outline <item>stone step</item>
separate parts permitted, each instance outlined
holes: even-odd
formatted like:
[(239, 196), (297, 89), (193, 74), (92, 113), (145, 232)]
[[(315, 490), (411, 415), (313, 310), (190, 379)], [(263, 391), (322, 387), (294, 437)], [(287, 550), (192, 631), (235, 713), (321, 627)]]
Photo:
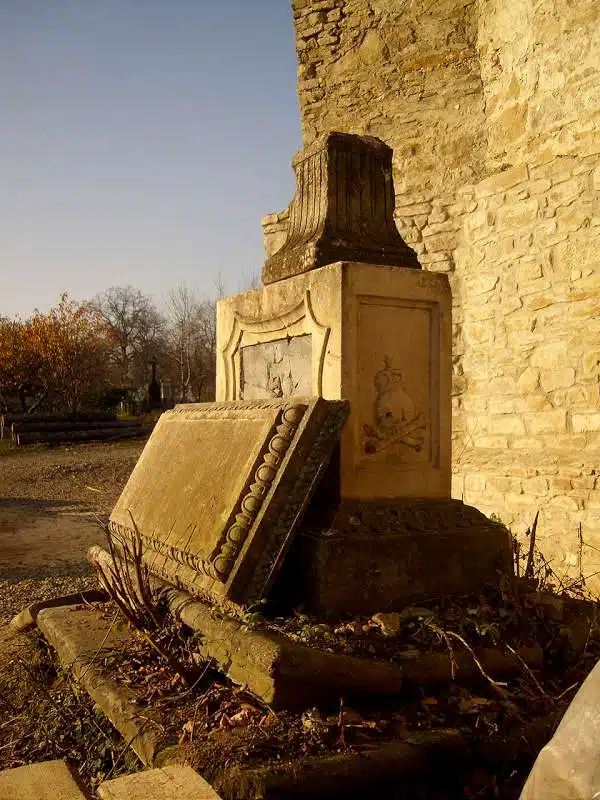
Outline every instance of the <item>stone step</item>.
[[(80, 788), (68, 766), (62, 760), (55, 760), (28, 765), (6, 770), (0, 771), (0, 800), (86, 800), (86, 796)], [(204, 798), (203, 794), (198, 796)], [(181, 800), (186, 796), (182, 795)]]
[(219, 796), (206, 781), (189, 766), (168, 766), (163, 768), (153, 769), (120, 777), (103, 783), (98, 788), (98, 797), (102, 800), (166, 800), (221, 800)]

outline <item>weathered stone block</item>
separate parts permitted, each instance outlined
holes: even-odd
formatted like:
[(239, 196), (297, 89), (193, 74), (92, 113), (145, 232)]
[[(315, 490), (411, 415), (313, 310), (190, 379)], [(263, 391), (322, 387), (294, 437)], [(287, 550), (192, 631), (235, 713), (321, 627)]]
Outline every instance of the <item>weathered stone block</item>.
[(68, 766), (61, 760), (53, 760), (0, 771), (0, 800), (85, 800), (85, 796)]
[(127, 775), (102, 783), (98, 789), (98, 795), (101, 800), (158, 800), (207, 800), (220, 800), (220, 797), (208, 783), (189, 766), (173, 765)]
[(507, 415), (494, 416), (490, 419), (489, 426), (490, 433), (495, 434), (502, 434), (519, 436), (525, 434), (525, 426), (521, 418), (517, 416)]
[(544, 369), (551, 370), (560, 367), (564, 367), (569, 358), (568, 345), (566, 341), (558, 341), (541, 345), (535, 350), (530, 359), (532, 367), (538, 367)]
[(491, 415), (503, 415), (512, 414), (515, 410), (515, 401), (511, 398), (490, 398), (489, 408)]
[(596, 412), (595, 413), (581, 414), (572, 414), (572, 425), (574, 432), (581, 432), (600, 431), (600, 413)]
[(476, 188), (476, 195), (479, 197), (494, 194), (500, 191), (504, 191), (528, 180), (528, 169), (526, 164), (521, 164), (490, 176), (479, 183)]
[(281, 212), (267, 215), (261, 220), (263, 231), (263, 237), (264, 247), (268, 258), (280, 249), (283, 245), (286, 239), (289, 226), (289, 208)]
[[(425, 246), (428, 252), (434, 252), (442, 250), (446, 250), (451, 251), (455, 249), (457, 236), (456, 233), (447, 233), (443, 234), (429, 235), (424, 239)], [(423, 234), (425, 237), (425, 230)]]
[(340, 613), (371, 614), (377, 611), (399, 610), (410, 602), (478, 589), (487, 582), (498, 583), (499, 573), (512, 571), (510, 536), (503, 526), (491, 521), (478, 511), (455, 500), (411, 500), (405, 503), (385, 506), (367, 503), (342, 507), (324, 530), (319, 523), (311, 528), (311, 520), (307, 518), (306, 533), (297, 538), (285, 578), (290, 592), (297, 587), (309, 608), (318, 613)]
[(515, 275), (516, 279), (519, 284), (537, 279), (542, 277), (542, 265), (536, 262), (528, 262), (523, 258), (518, 265)]
[(533, 224), (537, 219), (538, 205), (538, 199), (531, 198), (502, 207), (498, 212), (498, 229), (504, 229), (508, 228), (515, 229), (524, 226)]
[(567, 416), (566, 411), (559, 409), (554, 410), (540, 411), (537, 413), (525, 415), (525, 421), (529, 432), (534, 435), (546, 433), (562, 433), (566, 432), (566, 420)]
[(544, 371), (541, 373), (540, 380), (542, 388), (547, 392), (553, 391), (559, 388), (571, 386), (574, 382), (575, 378), (575, 370), (572, 368), (563, 368), (560, 369)]
[(241, 368), (252, 352), (251, 388), (253, 397), (295, 396), (299, 385), (312, 387), (311, 394), (333, 399), (348, 399), (352, 411), (340, 443), (339, 490), (343, 498), (449, 497), (450, 489), (451, 300), (448, 279), (442, 275), (416, 270), (355, 263), (337, 263), (218, 302), (217, 398), (233, 400), (247, 396), (249, 375)]

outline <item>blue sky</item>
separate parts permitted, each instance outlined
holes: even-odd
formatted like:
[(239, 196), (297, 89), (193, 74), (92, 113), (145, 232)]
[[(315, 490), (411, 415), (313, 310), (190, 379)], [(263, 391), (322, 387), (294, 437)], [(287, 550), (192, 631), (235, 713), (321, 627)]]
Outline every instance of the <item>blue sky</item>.
[(295, 81), (296, 61), (291, 12), (288, 0), (0, 0), (0, 315), (29, 315), (36, 307), (45, 312), (65, 290), (77, 299), (87, 299), (112, 285), (130, 284), (155, 297), (157, 304), (179, 282), (210, 295), (220, 274), (229, 293), (239, 291), (252, 273), (260, 271), (264, 258), (260, 217), (285, 207), (293, 195), (294, 182), (290, 162), (301, 141)]

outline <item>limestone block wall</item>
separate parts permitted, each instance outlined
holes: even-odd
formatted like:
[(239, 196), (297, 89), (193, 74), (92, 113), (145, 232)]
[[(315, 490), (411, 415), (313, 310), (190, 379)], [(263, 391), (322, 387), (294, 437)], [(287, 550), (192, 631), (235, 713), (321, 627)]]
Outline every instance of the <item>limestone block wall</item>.
[(463, 190), (468, 211), (462, 219), (461, 242), (455, 253), (455, 276), (461, 300), (462, 323), (454, 344), (460, 387), (454, 398), (454, 495), (500, 517), (520, 533), (530, 524), (539, 509), (541, 546), (560, 571), (579, 567), (580, 533), (586, 543), (584, 567), (590, 575), (600, 568), (599, 554), (592, 548), (600, 546), (600, 215), (598, 211), (600, 140), (591, 136), (578, 143), (578, 157), (540, 155)]
[[(454, 296), (454, 495), (497, 515), (522, 534), (540, 509), (538, 534), (542, 548), (558, 571), (600, 571), (600, 5), (594, 0), (438, 0), (292, 0), (297, 35), (299, 95), (305, 143), (328, 129), (377, 135), (395, 149), (396, 222), (406, 241), (416, 250), (423, 268), (448, 272)], [(271, 221), (280, 237), (284, 218)]]
[(293, 9), (297, 33), (298, 81), (304, 142), (308, 143), (325, 130), (345, 130), (382, 137), (395, 150), (395, 189), (412, 201), (423, 190), (432, 196), (447, 192), (481, 174), (484, 142), (481, 137), (483, 118), (483, 89), (478, 67), (476, 18), (471, 0), (437, 0), (433, 14), (429, 0), (412, 0), (409, 14), (404, 0), (293, 0)]

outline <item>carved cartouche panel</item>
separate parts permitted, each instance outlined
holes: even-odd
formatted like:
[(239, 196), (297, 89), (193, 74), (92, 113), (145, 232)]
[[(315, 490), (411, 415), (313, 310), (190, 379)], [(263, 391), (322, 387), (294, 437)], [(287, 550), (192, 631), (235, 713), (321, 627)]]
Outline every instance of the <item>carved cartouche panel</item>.
[[(280, 312), (266, 318), (261, 317), (251, 318), (234, 311), (230, 326), (219, 332), (218, 346), (220, 362), (225, 384), (225, 399), (230, 400), (295, 396), (321, 396), (324, 363), (330, 331), (329, 327), (321, 324), (315, 317), (312, 307), (310, 291), (306, 290), (300, 302), (290, 307), (282, 308)], [(273, 372), (273, 383), (266, 383), (265, 372)]]
[(423, 303), (410, 304), (369, 298), (359, 304), (359, 356), (360, 460), (381, 460), (395, 466), (436, 463), (437, 455), (436, 443), (439, 437), (438, 387), (439, 383), (436, 354), (431, 350), (435, 340), (434, 329), (437, 324), (435, 306)]
[(240, 391), (242, 399), (251, 400), (255, 399), (309, 396), (312, 392), (312, 335), (302, 335), (244, 347), (240, 351)]

